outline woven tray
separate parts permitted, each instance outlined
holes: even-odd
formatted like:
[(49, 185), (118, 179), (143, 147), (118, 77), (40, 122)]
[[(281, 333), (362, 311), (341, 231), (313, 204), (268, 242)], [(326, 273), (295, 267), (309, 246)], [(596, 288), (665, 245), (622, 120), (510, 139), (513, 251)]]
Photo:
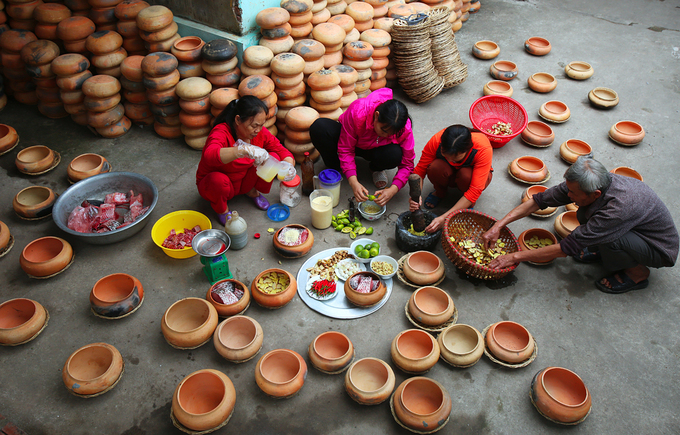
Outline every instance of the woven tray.
[(440, 332), (452, 325), (456, 323), (458, 318), (458, 312), (457, 308), (454, 304), (454, 310), (452, 316), (445, 322), (439, 325), (434, 326), (426, 325), (418, 321), (413, 317), (408, 309), (409, 303), (408, 300), (405, 306), (405, 313), (408, 320), (415, 326), (426, 331), (431, 332)]
[(12, 248), (14, 245), (15, 239), (14, 241), (14, 236), (10, 234), (10, 237), (7, 245), (1, 250), (0, 251), (0, 258), (1, 258), (7, 254)]
[(20, 170), (18, 171), (26, 175), (30, 175), (35, 176), (44, 174), (52, 170), (57, 167), (61, 160), (61, 156), (60, 155), (57, 151), (53, 151), (55, 156), (55, 158), (51, 166), (44, 170), (45, 171), (35, 172), (28, 172)]
[[(405, 260), (411, 255), (410, 253), (403, 256), (398, 260), (398, 264), (397, 277), (400, 281), (408, 286), (418, 289), (416, 288), (424, 287), (421, 285), (419, 285), (412, 282), (406, 277), (403, 270)], [(439, 280), (434, 283), (428, 285), (430, 286), (438, 286), (446, 277), (445, 273)]]
[(482, 336), (484, 340), (484, 354), (493, 362), (507, 368), (516, 369), (522, 368), (527, 366), (536, 359), (538, 350), (538, 346), (536, 340), (532, 337), (534, 344), (534, 350), (531, 356), (525, 361), (518, 363), (513, 364), (502, 361), (493, 356), (489, 350), (486, 344), (486, 335), (491, 325), (488, 325), (482, 332)]
[(435, 429), (431, 431), (418, 431), (414, 429), (408, 427), (403, 424), (396, 415), (394, 408), (394, 392), (390, 398), (390, 409), (393, 417), (396, 422), (403, 428), (411, 432), (418, 434), (432, 434), (437, 432), (443, 428), (449, 421), (450, 415), (447, 418), (440, 426)]
[(230, 414), (225, 421), (221, 423), (217, 426), (213, 428), (202, 431), (195, 431), (188, 428), (180, 423), (176, 418), (173, 411), (171, 410), (170, 416), (173, 424), (176, 428), (185, 433), (192, 435), (202, 435), (206, 434), (211, 433), (225, 426), (230, 420), (234, 412), (233, 408)]

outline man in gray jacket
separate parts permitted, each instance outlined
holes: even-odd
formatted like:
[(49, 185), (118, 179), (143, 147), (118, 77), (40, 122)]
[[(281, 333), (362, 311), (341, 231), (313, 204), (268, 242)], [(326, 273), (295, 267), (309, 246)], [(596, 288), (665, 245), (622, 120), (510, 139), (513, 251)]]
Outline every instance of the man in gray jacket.
[(648, 287), (649, 268), (672, 267), (678, 257), (679, 243), (678, 232), (667, 208), (655, 193), (644, 183), (636, 179), (609, 173), (601, 163), (589, 157), (581, 156), (565, 173), (564, 182), (541, 193), (535, 194), (533, 198), (512, 210), (481, 237), (487, 249), (498, 239), (501, 228), (540, 209), (575, 203), (579, 206), (577, 215), (580, 225), (569, 235), (557, 244), (534, 250), (516, 252), (498, 257), (488, 265), (493, 268), (501, 268), (524, 261), (549, 261), (558, 257), (572, 256), (580, 262), (600, 262), (610, 274), (594, 283), (601, 291), (609, 293), (621, 293)]

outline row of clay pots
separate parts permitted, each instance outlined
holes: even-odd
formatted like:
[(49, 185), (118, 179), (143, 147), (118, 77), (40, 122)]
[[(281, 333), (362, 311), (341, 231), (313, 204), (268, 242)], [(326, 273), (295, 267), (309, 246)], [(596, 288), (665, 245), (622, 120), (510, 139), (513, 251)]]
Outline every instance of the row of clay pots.
[(80, 125), (87, 125), (87, 110), (84, 104), (85, 95), (82, 91), (83, 83), (93, 75), (89, 70), (90, 62), (86, 57), (81, 54), (75, 53), (68, 53), (60, 56), (53, 60), (51, 66), (52, 72), (57, 76), (56, 83), (60, 90), (60, 97), (65, 111), (71, 115), (72, 120)]
[[(484, 60), (493, 59), (500, 54), (500, 48), (497, 43), (487, 40), (483, 40), (475, 43), (472, 49), (472, 54), (476, 57)], [(551, 44), (547, 39), (539, 37), (532, 37), (527, 39), (524, 43), (525, 50), (530, 54), (537, 56), (542, 56), (548, 54), (551, 49)]]
[(237, 49), (234, 43), (226, 39), (215, 39), (202, 46), (201, 53), (202, 59), (201, 68), (205, 73), (205, 77), (212, 85), (213, 89), (228, 87), (237, 87), (241, 77), (241, 72), (238, 66)]
[(279, 130), (285, 132), (285, 137), (284, 144), (293, 154), (297, 162), (299, 162), (304, 159), (304, 153), (308, 151), (314, 160), (314, 154), (319, 155), (313, 144), (310, 148), (311, 140), (309, 129), (314, 121), (319, 118), (319, 114), (315, 109), (305, 106), (299, 106), (286, 111), (283, 120), (283, 127)]
[(121, 87), (120, 81), (115, 77), (110, 75), (97, 75), (89, 78), (83, 83), (82, 91), (85, 95), (83, 103), (87, 111), (87, 117), (88, 125), (92, 127), (102, 136), (106, 138), (114, 138), (119, 137), (128, 132), (131, 126), (131, 120), (125, 116), (125, 110), (123, 104), (121, 104), (121, 97), (120, 93)]
[[(285, 123), (280, 121), (291, 108), (302, 106), (307, 98), (306, 92), (307, 88), (304, 79), (304, 71), (306, 63), (303, 57), (294, 53), (282, 53), (274, 56), (270, 63), (271, 77), (274, 82), (275, 86), (274, 92), (277, 98), (277, 120), (276, 127), (280, 137), (285, 130)], [(308, 137), (286, 138), (281, 142), (296, 156), (315, 149)], [(278, 112), (282, 112), (280, 117)]]
[(114, 9), (114, 14), (118, 20), (116, 23), (116, 30), (123, 38), (123, 48), (127, 51), (129, 56), (138, 55), (146, 55), (147, 51), (144, 44), (144, 40), (140, 36), (140, 32), (136, 22), (136, 18), (140, 11), (148, 7), (148, 3), (141, 0), (136, 1), (124, 1), (116, 5)]
[(168, 139), (178, 138), (182, 136), (179, 114), (181, 109), (179, 105), (179, 98), (176, 93), (176, 86), (181, 79), (177, 69), (178, 61), (173, 54), (162, 52), (153, 52), (143, 58), (141, 62), (142, 78), (144, 86), (147, 90), (147, 97), (150, 103), (150, 108), (154, 118), (154, 129), (159, 136)]
[(52, 61), (58, 57), (60, 53), (59, 48), (56, 43), (46, 40), (37, 40), (29, 43), (24, 46), (21, 51), (22, 60), (26, 63), (26, 67), (36, 86), (36, 96), (38, 100), (38, 109), (44, 115), (50, 118), (56, 119), (68, 116), (61, 101), (59, 89), (54, 79), (55, 75), (51, 67)]
[(213, 117), (211, 113), (210, 98), (212, 87), (211, 83), (207, 79), (200, 77), (190, 77), (180, 81), (176, 88), (176, 94), (180, 98), (179, 103), (181, 109), (179, 115), (182, 133), (185, 137), (185, 142), (191, 147), (195, 149), (202, 149), (205, 144), (209, 133), (212, 127)]
[(12, 91), (15, 99), (23, 104), (37, 104), (38, 100), (35, 90), (35, 85), (26, 69), (26, 65), (20, 53), (23, 47), (29, 43), (37, 40), (37, 38), (32, 32), (25, 30), (7, 30), (0, 35), (0, 62), (3, 66), (3, 75), (7, 80), (7, 84)]
[(125, 116), (129, 118), (133, 123), (144, 125), (152, 125), (154, 122), (154, 118), (150, 108), (148, 95), (151, 91), (147, 92), (143, 79), (142, 63), (145, 56), (137, 55), (133, 55), (127, 57), (121, 64), (121, 76), (120, 81), (122, 89), (122, 96), (126, 100), (124, 104)]
[(153, 5), (139, 11), (136, 16), (136, 21), (140, 36), (144, 41), (144, 45), (149, 53), (160, 52), (170, 52), (173, 45), (180, 37), (177, 32), (179, 27), (174, 20), (174, 16), (171, 10), (164, 6), (158, 5)]

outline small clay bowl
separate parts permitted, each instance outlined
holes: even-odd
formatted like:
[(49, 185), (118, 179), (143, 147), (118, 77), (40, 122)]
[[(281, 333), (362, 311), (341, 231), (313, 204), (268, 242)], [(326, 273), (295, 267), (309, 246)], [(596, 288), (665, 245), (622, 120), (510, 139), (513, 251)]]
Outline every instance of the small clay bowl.
[(464, 324), (454, 324), (447, 328), (439, 334), (437, 340), (440, 347), (441, 357), (448, 362), (456, 366), (465, 367), (473, 365), (480, 359), (483, 354), (484, 348), (484, 340), (480, 332), (474, 327)]
[(50, 188), (42, 186), (31, 186), (21, 190), (13, 199), (13, 210), (21, 217), (27, 219), (39, 219), (51, 215), (53, 206), (56, 200), (56, 195)]
[(539, 147), (547, 147), (553, 143), (555, 135), (551, 127), (544, 122), (532, 120), (527, 123), (527, 127), (521, 132), (521, 137), (527, 144)]
[[(535, 193), (543, 192), (549, 188), (542, 185), (532, 185), (525, 190), (522, 195), (521, 202), (523, 203), (529, 200)], [(557, 209), (557, 207), (547, 207), (547, 208), (538, 210), (531, 214), (536, 216), (541, 217), (552, 215)]]
[(531, 75), (528, 80), (528, 86), (536, 92), (542, 93), (546, 93), (550, 92), (555, 89), (557, 85), (557, 81), (554, 76), (548, 73), (543, 72), (539, 72)]
[(0, 221), (0, 257), (4, 255), (8, 252), (11, 247), (10, 245), (11, 237), (11, 233), (8, 227), (4, 222)]
[(530, 54), (537, 56), (542, 56), (548, 54), (551, 50), (551, 44), (547, 39), (539, 37), (530, 37), (525, 41), (524, 46), (526, 51)]
[(565, 72), (567, 76), (573, 79), (578, 80), (584, 80), (590, 78), (594, 74), (594, 70), (591, 65), (585, 62), (579, 61), (574, 61), (565, 66)]
[(417, 374), (426, 372), (435, 365), (440, 355), (440, 351), (438, 343), (428, 332), (418, 329), (410, 329), (399, 333), (392, 341), (391, 350), (391, 357), (395, 364), (402, 370), (408, 373), (412, 373)]
[(16, 345), (27, 341), (35, 337), (43, 328), (47, 320), (47, 312), (41, 304), (30, 299), (20, 298), (12, 299), (0, 304), (0, 344), (5, 345)]
[[(233, 316), (244, 312), (250, 304), (251, 296), (250, 290), (242, 282), (232, 279), (225, 279), (217, 282), (211, 286), (206, 295), (206, 299), (215, 307), (219, 316), (224, 317)], [(236, 286), (241, 288), (245, 294), (236, 302), (232, 304), (224, 304), (215, 300), (212, 295), (214, 288), (224, 281), (232, 282)]]
[[(530, 246), (527, 242), (534, 237), (538, 237), (540, 239), (549, 239), (552, 244), (557, 244), (557, 240), (555, 236), (550, 231), (540, 228), (533, 228), (522, 232), (518, 238), (518, 243), (522, 251), (523, 250), (533, 250), (538, 248)], [(532, 261), (532, 263), (545, 264), (551, 263), (553, 261), (551, 260), (542, 262), (540, 261)]]
[(201, 59), (201, 50), (205, 43), (201, 38), (194, 36), (186, 36), (175, 41), (171, 49), (171, 53), (181, 62), (193, 62)]
[(67, 169), (67, 175), (70, 181), (75, 182), (82, 180), (101, 173), (109, 172), (111, 169), (109, 162), (103, 157), (97, 154), (91, 153), (87, 153), (78, 156), (72, 160)]
[(542, 118), (552, 122), (559, 123), (564, 122), (568, 120), (570, 116), (570, 111), (567, 105), (560, 101), (553, 100), (545, 103), (541, 106), (539, 110), (539, 114)]
[(616, 106), (619, 102), (619, 98), (617, 93), (613, 90), (608, 88), (602, 87), (597, 87), (590, 91), (588, 95), (589, 100), (592, 105), (596, 107), (604, 109), (608, 109)]
[(73, 250), (70, 244), (66, 240), (56, 237), (49, 236), (34, 240), (26, 246), (22, 252), (20, 259), (21, 268), (30, 276), (44, 278), (57, 274), (66, 268), (70, 263), (73, 257)]
[(247, 361), (253, 358), (261, 349), (263, 342), (263, 331), (260, 325), (256, 320), (246, 316), (233, 316), (220, 323), (213, 336), (213, 343), (215, 348), (221, 356), (229, 361), (238, 363)]
[[(294, 276), (285, 270), (276, 268), (272, 268), (264, 271), (257, 276), (251, 283), (251, 296), (257, 304), (263, 307), (271, 309), (277, 309), (282, 307), (289, 303), (292, 300), (296, 293), (297, 287), (297, 283)], [(273, 294), (266, 293), (259, 289), (257, 283), (264, 274), (272, 272), (287, 275), (290, 281), (289, 286), (281, 292)]]
[(490, 75), (495, 79), (500, 80), (509, 81), (515, 78), (518, 73), (518, 69), (516, 64), (512, 62), (501, 60), (503, 61), (498, 61), (492, 64), (490, 68)]
[[(312, 248), (314, 243), (314, 237), (310, 229), (300, 224), (290, 224), (292, 225), (287, 225), (281, 228), (274, 234), (273, 243), (275, 252), (285, 258), (299, 258), (307, 255)], [(307, 230), (307, 239), (301, 244), (289, 246), (284, 244), (279, 241), (279, 236), (283, 230), (289, 228), (294, 228), (300, 230)]]
[(454, 311), (454, 303), (450, 296), (440, 288), (428, 286), (417, 289), (410, 297), (408, 307), (410, 314), (419, 322), (429, 326), (435, 326), (442, 325), (450, 319)]
[(405, 426), (416, 433), (431, 433), (439, 430), (448, 422), (452, 407), (450, 395), (443, 386), (433, 379), (422, 377), (414, 377), (404, 381), (395, 391), (393, 404), (395, 417)]
[(534, 377), (531, 384), (531, 393), (532, 401), (541, 415), (557, 423), (572, 425), (582, 422), (590, 412), (592, 400), (588, 389), (582, 379), (575, 373), (567, 369), (558, 367), (549, 367), (538, 372)]
[(161, 329), (166, 341), (174, 347), (182, 349), (189, 349), (198, 347), (207, 342), (212, 336), (218, 324), (218, 316), (214, 306), (204, 299), (191, 297), (179, 300), (170, 306), (166, 311), (162, 318)]
[(584, 141), (576, 139), (569, 139), (562, 143), (560, 147), (560, 155), (562, 159), (568, 163), (572, 164), (576, 162), (577, 158), (581, 156), (586, 156), (592, 153), (592, 148), (589, 144)]
[(17, 144), (19, 140), (18, 134), (14, 128), (8, 125), (0, 124), (0, 155), (5, 153), (9, 151), (14, 148)]
[(475, 43), (472, 49), (472, 54), (477, 58), (485, 60), (491, 59), (496, 57), (500, 52), (500, 47), (495, 42), (487, 40), (483, 40)]
[(517, 178), (525, 182), (534, 183), (539, 183), (546, 179), (548, 172), (547, 168), (541, 159), (531, 156), (523, 156), (512, 161), (510, 167), (510, 172)]
[(554, 223), (554, 228), (556, 233), (562, 238), (567, 237), (574, 229), (580, 225), (575, 210), (573, 211), (567, 211), (557, 216)]
[(232, 414), (236, 399), (236, 392), (232, 382), (225, 374), (219, 371), (210, 369), (203, 369), (192, 373), (187, 376), (178, 384), (173, 395), (172, 404), (172, 414), (182, 426), (190, 430), (203, 433), (214, 430), (224, 424)]
[(565, 204), (565, 209), (568, 211), (574, 211), (578, 210), (579, 207), (575, 203)]
[(26, 173), (39, 173), (47, 170), (54, 164), (55, 158), (55, 153), (48, 147), (41, 145), (35, 145), (21, 150), (17, 155), (15, 163), (19, 171)]
[(640, 181), (644, 181), (642, 175), (638, 172), (632, 168), (624, 166), (620, 166), (610, 170), (611, 173), (628, 177), (636, 179)]
[(529, 359), (533, 352), (535, 347), (533, 338), (527, 329), (515, 322), (508, 321), (504, 321), (493, 324), (488, 330), (486, 336), (486, 344), (490, 353), (499, 359), (508, 363), (515, 364), (523, 362)]
[[(369, 307), (375, 305), (381, 301), (385, 295), (387, 288), (383, 281), (378, 275), (373, 272), (365, 271), (361, 271), (353, 274), (344, 282), (344, 290), (345, 296), (349, 302), (360, 307)], [(372, 279), (380, 281), (378, 286), (375, 290), (368, 293), (357, 292), (351, 285), (350, 283), (355, 275), (361, 275), (370, 276)]]
[(389, 365), (380, 359), (368, 357), (357, 361), (350, 366), (345, 377), (345, 388), (350, 397), (358, 403), (365, 405), (376, 405), (383, 402), (388, 399), (395, 387), (395, 377), (394, 373)]
[(96, 282), (90, 294), (90, 303), (92, 311), (98, 316), (113, 319), (123, 317), (135, 311), (142, 303), (144, 296), (143, 286), (138, 279), (130, 275), (123, 273), (116, 273), (104, 277)]
[(445, 271), (443, 263), (439, 257), (428, 251), (418, 251), (411, 254), (404, 263), (404, 273), (407, 279), (413, 283), (419, 285), (429, 285), (438, 281), (443, 275)]
[(621, 145), (632, 146), (641, 143), (645, 135), (644, 128), (639, 124), (633, 121), (620, 121), (612, 126), (609, 132), (609, 137), (615, 142)]
[(115, 385), (122, 374), (124, 365), (120, 352), (112, 345), (105, 343), (93, 343), (82, 347), (73, 353), (67, 360), (62, 371), (62, 378), (68, 390), (78, 396), (89, 396), (101, 394), (109, 390)]
[(272, 397), (279, 398), (284, 398), (292, 396), (296, 393), (303, 387), (307, 373), (307, 366), (303, 358), (297, 353), (291, 350), (285, 349), (275, 349), (262, 356), (258, 362), (255, 371), (255, 379), (258, 386), (264, 393)]
[(308, 353), (310, 361), (314, 367), (325, 373), (333, 373), (341, 371), (349, 366), (354, 356), (354, 348), (352, 343), (347, 336), (339, 332), (333, 331), (328, 331), (317, 336), (310, 345), (308, 349)]
[(511, 85), (504, 81), (495, 80), (487, 82), (484, 86), (483, 90), (484, 96), (491, 95), (500, 95), (504, 96), (511, 97), (513, 93), (513, 89)]

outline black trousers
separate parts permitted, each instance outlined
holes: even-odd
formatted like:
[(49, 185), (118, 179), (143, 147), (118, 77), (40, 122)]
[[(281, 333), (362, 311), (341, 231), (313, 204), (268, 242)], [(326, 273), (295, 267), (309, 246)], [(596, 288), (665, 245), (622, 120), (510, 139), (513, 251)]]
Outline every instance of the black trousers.
[(616, 271), (624, 269), (631, 268), (640, 264), (650, 267), (658, 268), (664, 267), (665, 263), (663, 258), (659, 252), (636, 234), (629, 231), (616, 241), (598, 246), (602, 257), (603, 267), (609, 271)]
[[(319, 152), (326, 166), (333, 169), (340, 170), (340, 162), (338, 154), (338, 143), (340, 136), (342, 127), (339, 122), (325, 118), (318, 118), (311, 126), (309, 131), (312, 143)], [(379, 171), (396, 168), (402, 160), (402, 151), (400, 145), (396, 144), (390, 144), (366, 150), (355, 148), (355, 155), (369, 161), (369, 167), (371, 171)]]

